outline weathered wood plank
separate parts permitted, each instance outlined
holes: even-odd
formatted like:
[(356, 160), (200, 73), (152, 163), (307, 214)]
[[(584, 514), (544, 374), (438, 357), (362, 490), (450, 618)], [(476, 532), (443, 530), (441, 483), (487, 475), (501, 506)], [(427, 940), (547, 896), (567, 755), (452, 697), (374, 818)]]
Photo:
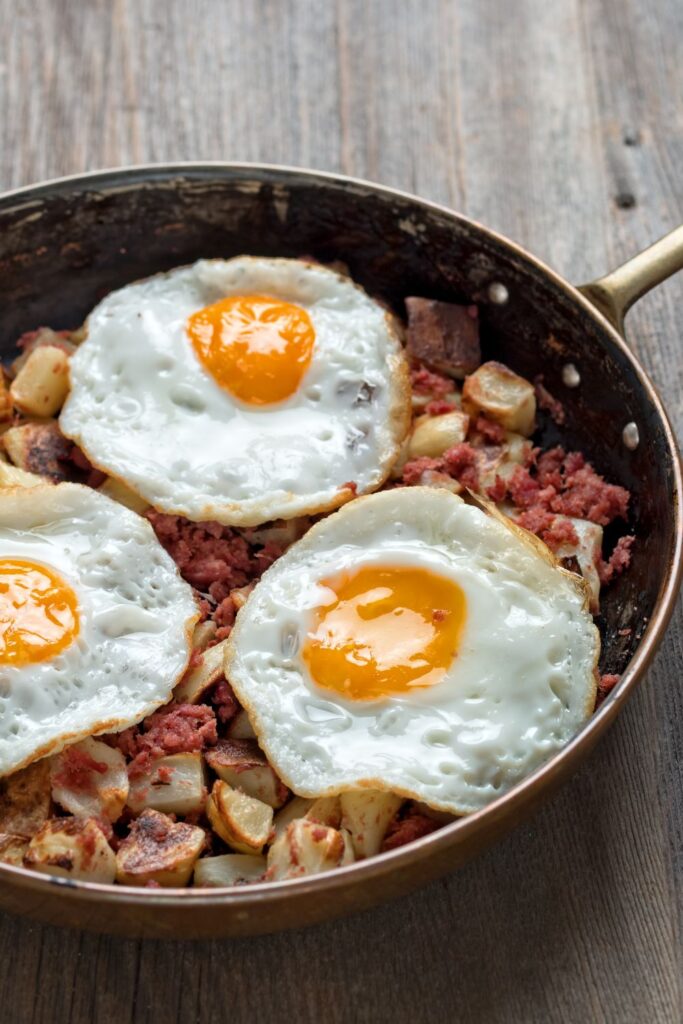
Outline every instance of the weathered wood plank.
[[(679, 1), (523, 0), (336, 0), (195, 0), (112, 0), (0, 0), (0, 188), (94, 167), (172, 159), (258, 160), (316, 166), (374, 178), (462, 209), (528, 246), (575, 281), (595, 276), (683, 219), (682, 7)], [(5, 917), (0, 921), (0, 983), (7, 1014), (17, 1021), (164, 1021), (286, 1019), (345, 1021), (562, 1021), (677, 1022), (683, 1014), (683, 861), (683, 696), (679, 684), (683, 655), (683, 619), (679, 613), (648, 680), (593, 758), (553, 803), (499, 846), (445, 882), (376, 912), (300, 933), (235, 942), (145, 944), (60, 931)], [(632, 341), (660, 387), (679, 430), (683, 425), (683, 369), (677, 313), (683, 306), (683, 276), (644, 299), (628, 320)]]

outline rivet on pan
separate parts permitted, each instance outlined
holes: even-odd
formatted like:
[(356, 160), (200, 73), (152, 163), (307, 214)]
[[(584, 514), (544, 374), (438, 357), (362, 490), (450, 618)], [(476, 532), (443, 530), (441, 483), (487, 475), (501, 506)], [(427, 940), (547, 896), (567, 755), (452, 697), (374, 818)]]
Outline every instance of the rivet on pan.
[(622, 435), (623, 442), (626, 447), (631, 450), (635, 450), (638, 446), (640, 441), (638, 428), (635, 422), (632, 421), (627, 423), (623, 430)]
[(572, 363), (566, 363), (562, 369), (562, 379), (565, 386), (571, 388), (577, 388), (581, 382), (581, 378), (576, 366)]
[(509, 298), (509, 293), (507, 287), (500, 282), (492, 282), (488, 288), (488, 296), (490, 301), (495, 304), (502, 305), (507, 303)]

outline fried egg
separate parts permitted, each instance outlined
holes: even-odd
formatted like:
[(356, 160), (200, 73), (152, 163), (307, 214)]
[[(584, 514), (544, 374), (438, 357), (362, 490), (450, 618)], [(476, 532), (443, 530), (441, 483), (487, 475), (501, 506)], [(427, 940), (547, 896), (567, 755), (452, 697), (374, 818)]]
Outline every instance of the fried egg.
[(599, 635), (588, 610), (582, 579), (557, 568), (547, 548), (518, 529), (444, 490), (415, 487), (395, 489), (359, 499), (317, 524), (266, 572), (239, 613), (228, 644), (226, 673), (273, 767), (295, 793), (310, 798), (362, 787), (390, 790), (458, 815), (477, 810), (501, 794), (568, 742), (594, 708)]
[(68, 483), (0, 491), (0, 777), (85, 736), (129, 727), (167, 700), (189, 661), (191, 632), (199, 615), (191, 587), (183, 581), (146, 520), (86, 486)]
[(391, 315), (352, 281), (323, 266), (293, 259), (239, 257), (231, 260), (205, 260), (130, 285), (108, 295), (87, 318), (87, 337), (70, 361), (71, 390), (59, 421), (62, 431), (79, 444), (94, 465), (129, 485), (158, 510), (230, 525), (253, 526), (268, 520), (324, 511), (383, 484), (409, 427), (410, 395), (407, 366)]

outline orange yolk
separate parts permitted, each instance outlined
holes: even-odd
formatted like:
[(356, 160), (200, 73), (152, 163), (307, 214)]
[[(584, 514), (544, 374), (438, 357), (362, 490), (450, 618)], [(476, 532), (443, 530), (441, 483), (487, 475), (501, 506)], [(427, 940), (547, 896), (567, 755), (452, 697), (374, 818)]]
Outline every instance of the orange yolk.
[(421, 568), (368, 566), (349, 574), (321, 581), (335, 596), (331, 603), (316, 610), (314, 628), (308, 635), (303, 650), (303, 657), (316, 684), (346, 698), (357, 700), (373, 700), (406, 693), (414, 688), (434, 685), (442, 680), (457, 652), (459, 640), (466, 616), (466, 600), (462, 589), (453, 581)]
[(79, 627), (78, 600), (74, 591), (50, 568), (24, 559), (0, 559), (0, 663), (20, 666), (43, 661), (53, 657), (65, 649), (76, 637)]
[(315, 332), (308, 313), (299, 306), (266, 296), (247, 295), (225, 298), (192, 314), (188, 322), (188, 332), (197, 358), (217, 383), (243, 402), (255, 405), (265, 405), (280, 402), (296, 392), (311, 361), (315, 339)]

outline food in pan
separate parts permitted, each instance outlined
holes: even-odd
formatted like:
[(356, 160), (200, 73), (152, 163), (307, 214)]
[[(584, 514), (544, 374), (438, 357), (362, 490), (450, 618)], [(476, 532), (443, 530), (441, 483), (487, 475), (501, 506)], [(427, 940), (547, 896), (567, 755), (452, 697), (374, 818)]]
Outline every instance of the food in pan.
[(226, 672), (269, 760), (284, 782), (300, 796), (319, 797), (358, 787), (388, 790), (458, 815), (477, 810), (511, 786), (569, 740), (594, 708), (599, 635), (586, 605), (583, 581), (557, 566), (545, 550), (488, 513), (441, 488), (402, 488), (359, 499), (316, 525), (266, 572), (243, 610), (228, 642)]
[(350, 280), (325, 267), (298, 260), (241, 257), (230, 260), (207, 260), (132, 284), (108, 295), (88, 316), (85, 340), (70, 361), (71, 389), (60, 418), (61, 432), (78, 443), (93, 465), (125, 483), (161, 511), (234, 525), (257, 525), (270, 519), (332, 509), (355, 495), (378, 488), (388, 474), (408, 425), (408, 371), (393, 316)]
[[(617, 678), (597, 673), (599, 591), (629, 566), (633, 538), (625, 533), (605, 552), (603, 528), (628, 521), (629, 492), (603, 480), (581, 453), (534, 445), (535, 424), (545, 414), (562, 424), (565, 410), (544, 386), (480, 356), (479, 309), (410, 296), (403, 326), (349, 279), (309, 261), (240, 258), (201, 262), (111, 293), (76, 333), (40, 329), (25, 336), (0, 390), (0, 422), (6, 461), (0, 461), (0, 560), (23, 558), (35, 525), (33, 560), (54, 592), (57, 643), (29, 666), (4, 665), (2, 691), (31, 724), (29, 744), (3, 708), (0, 754), (0, 860), (67, 877), (140, 886), (221, 886), (293, 878), (345, 865), (417, 839), (503, 793), (571, 737)], [(95, 600), (129, 609), (114, 615), (122, 633), (99, 644), (89, 630)], [(167, 574), (141, 624), (135, 587), (148, 585), (158, 572)], [(218, 472), (247, 454), (250, 470), (239, 484)], [(68, 663), (65, 686), (47, 683), (47, 672)], [(72, 691), (82, 666), (91, 666), (82, 692)], [(129, 688), (139, 657), (144, 685)], [(17, 550), (4, 543), (22, 521)], [(98, 673), (109, 667), (114, 685), (100, 686)], [(91, 552), (87, 572), (75, 565), (84, 550)], [(32, 699), (24, 684), (43, 678)], [(152, 629), (152, 618), (163, 611), (163, 629)], [(57, 714), (43, 714), (48, 692)], [(122, 556), (100, 563), (119, 544)], [(117, 658), (118, 643), (136, 654)], [(137, 537), (135, 565), (126, 559)], [(305, 455), (312, 471), (299, 473)]]

